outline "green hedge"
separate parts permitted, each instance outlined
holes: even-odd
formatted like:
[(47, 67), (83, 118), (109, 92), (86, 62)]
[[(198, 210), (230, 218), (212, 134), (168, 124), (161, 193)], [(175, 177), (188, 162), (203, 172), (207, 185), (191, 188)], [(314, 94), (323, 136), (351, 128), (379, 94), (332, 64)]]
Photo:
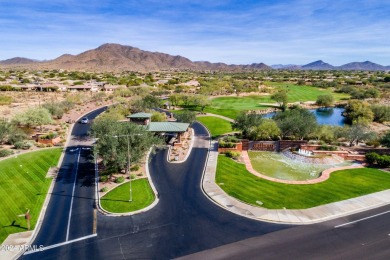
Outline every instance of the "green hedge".
[(388, 155), (378, 155), (380, 154), (373, 152), (371, 152), (366, 154), (366, 160), (369, 164), (374, 165), (376, 165), (383, 168), (390, 167), (390, 156)]

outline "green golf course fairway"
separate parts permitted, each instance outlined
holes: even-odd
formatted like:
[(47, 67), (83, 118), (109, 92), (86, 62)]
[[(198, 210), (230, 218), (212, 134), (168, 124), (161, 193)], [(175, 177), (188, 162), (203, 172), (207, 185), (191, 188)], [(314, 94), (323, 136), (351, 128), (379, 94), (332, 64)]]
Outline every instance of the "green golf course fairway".
[(207, 127), (211, 134), (213, 138), (217, 137), (223, 134), (229, 133), (233, 131), (232, 127), (230, 122), (221, 118), (212, 116), (200, 116), (202, 117), (197, 117), (197, 120), (204, 124)]
[[(235, 119), (239, 112), (245, 110), (259, 110), (269, 108), (264, 104), (259, 103), (269, 103), (270, 105), (276, 103), (271, 99), (271, 95), (249, 95), (251, 96), (235, 97), (230, 96), (228, 97), (220, 97), (212, 99), (212, 104), (208, 107), (205, 108), (205, 112), (207, 112), (222, 115), (230, 118)], [(337, 102), (338, 101), (348, 97), (348, 95), (340, 93), (336, 93), (330, 90), (326, 89), (322, 89), (314, 87), (308, 86), (300, 86), (292, 84), (274, 83), (269, 84), (278, 87), (278, 89), (284, 89), (288, 91), (288, 102), (291, 103), (295, 102), (316, 101), (318, 96), (326, 94), (332, 94)]]

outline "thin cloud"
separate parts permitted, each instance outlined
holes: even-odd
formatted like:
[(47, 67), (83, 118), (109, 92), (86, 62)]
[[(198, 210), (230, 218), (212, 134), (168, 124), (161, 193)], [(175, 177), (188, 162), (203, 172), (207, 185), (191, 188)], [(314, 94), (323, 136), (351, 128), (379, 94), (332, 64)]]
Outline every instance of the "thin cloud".
[(113, 42), (132, 46), (147, 50), (164, 52), (187, 57), (193, 60), (208, 60), (214, 62), (241, 63), (264, 62), (268, 64), (281, 63), (290, 63), (301, 64), (318, 59), (337, 64), (360, 60), (369, 60), (386, 65), (390, 59), (390, 48), (387, 44), (390, 4), (375, 0), (369, 1), (358, 0), (332, 1), (323, 0), (311, 1), (307, 0), (285, 1), (224, 1), (220, 0), (208, 2), (198, 0), (160, 1), (155, 0), (139, 1), (56, 1), (0, 1), (2, 9), (0, 20), (2, 26), (2, 49), (0, 59), (22, 56), (38, 59), (52, 59), (64, 53), (76, 54), (98, 46), (106, 42)]

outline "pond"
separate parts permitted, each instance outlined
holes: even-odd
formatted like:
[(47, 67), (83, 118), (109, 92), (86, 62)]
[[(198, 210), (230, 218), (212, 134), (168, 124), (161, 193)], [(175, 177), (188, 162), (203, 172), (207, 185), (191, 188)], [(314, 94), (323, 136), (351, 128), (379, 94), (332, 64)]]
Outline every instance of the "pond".
[[(325, 109), (314, 109), (308, 110), (314, 114), (319, 124), (327, 125), (331, 125), (342, 126), (346, 124), (345, 122), (346, 118), (341, 114), (346, 110), (343, 108), (329, 108)], [(273, 112), (264, 115), (265, 118), (272, 118), (277, 112)]]
[(253, 168), (258, 172), (262, 174), (267, 176), (284, 180), (305, 180), (314, 179), (319, 177), (322, 171), (329, 168), (334, 167), (350, 165), (352, 163), (348, 161), (342, 163), (336, 164), (314, 164), (302, 162), (288, 158), (281, 153), (272, 152), (254, 151), (249, 151), (248, 154), (250, 158)]

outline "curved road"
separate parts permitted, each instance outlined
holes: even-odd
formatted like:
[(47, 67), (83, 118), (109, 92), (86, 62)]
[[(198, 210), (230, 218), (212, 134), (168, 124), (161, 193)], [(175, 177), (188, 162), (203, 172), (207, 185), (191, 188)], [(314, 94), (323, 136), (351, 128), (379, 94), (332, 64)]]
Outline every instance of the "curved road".
[[(44, 245), (46, 250), (39, 252), (27, 252), (22, 259), (168, 259), (184, 256), (196, 259), (227, 258), (270, 258), (279, 259), (294, 256), (302, 258), (318, 258), (323, 254), (330, 258), (339, 258), (340, 252), (355, 253), (363, 250), (367, 253), (390, 241), (388, 236), (378, 242), (364, 248), (355, 244), (359, 236), (364, 236), (367, 242), (382, 236), (388, 215), (384, 214), (366, 221), (359, 222), (352, 227), (334, 228), (338, 224), (370, 215), (370, 212), (362, 213), (354, 216), (314, 225), (293, 227), (285, 225), (260, 222), (244, 218), (229, 212), (212, 203), (201, 191), (200, 182), (207, 154), (204, 144), (207, 140), (207, 132), (200, 124), (194, 123), (194, 127), (197, 140), (191, 154), (184, 164), (171, 164), (166, 161), (167, 150), (160, 150), (153, 156), (149, 166), (152, 179), (159, 193), (160, 202), (150, 211), (138, 215), (122, 217), (110, 217), (97, 213), (97, 234), (94, 235), (94, 165), (90, 161), (90, 150), (74, 150), (80, 145), (73, 145), (67, 151), (44, 222), (33, 245)], [(77, 137), (88, 130), (86, 125), (76, 125), (73, 132)], [(386, 250), (377, 251), (377, 256), (389, 254), (388, 245)], [(376, 229), (372, 230), (368, 224), (374, 222)], [(353, 243), (347, 246), (349, 237)], [(79, 165), (77, 163), (78, 153), (80, 153)], [(383, 209), (377, 209), (373, 212), (378, 212)]]

